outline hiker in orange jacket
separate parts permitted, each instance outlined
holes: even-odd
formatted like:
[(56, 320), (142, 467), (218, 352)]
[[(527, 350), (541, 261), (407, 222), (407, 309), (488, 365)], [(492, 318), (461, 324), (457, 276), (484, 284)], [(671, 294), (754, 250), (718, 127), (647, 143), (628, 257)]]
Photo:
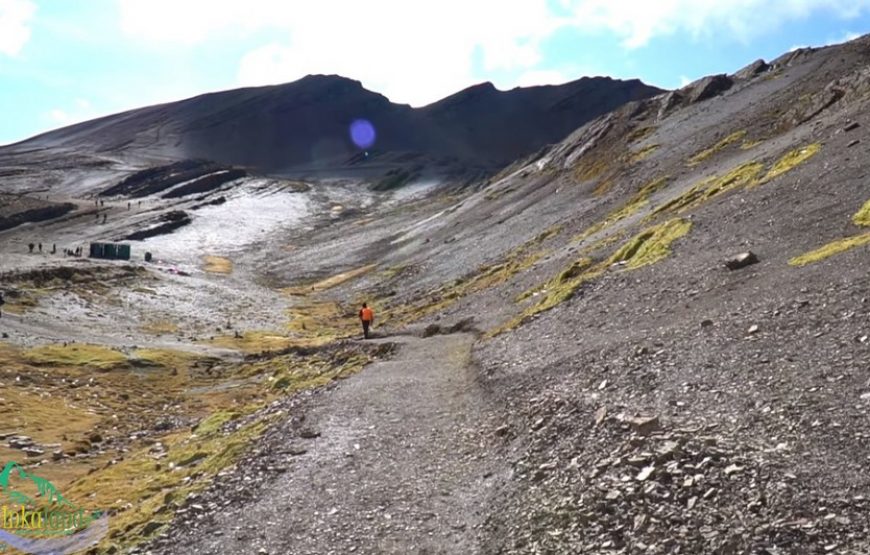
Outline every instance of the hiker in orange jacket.
[(372, 309), (368, 307), (366, 303), (363, 303), (360, 311), (359, 312), (359, 317), (362, 323), (364, 335), (365, 340), (369, 338), (369, 333), (370, 327), (374, 321), (374, 313)]

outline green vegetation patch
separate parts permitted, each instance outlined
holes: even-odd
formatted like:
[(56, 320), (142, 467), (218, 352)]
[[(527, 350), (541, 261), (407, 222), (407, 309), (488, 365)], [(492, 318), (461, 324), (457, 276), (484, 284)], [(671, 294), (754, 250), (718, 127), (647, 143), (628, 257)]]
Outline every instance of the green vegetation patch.
[(648, 204), (648, 200), (651, 195), (665, 187), (670, 181), (670, 177), (666, 176), (652, 181), (645, 185), (632, 196), (624, 205), (610, 213), (603, 221), (595, 223), (580, 234), (574, 237), (573, 242), (580, 242), (622, 220), (636, 213)]
[[(823, 260), (827, 258), (870, 243), (870, 232), (858, 235), (839, 239), (829, 243), (819, 248), (789, 260), (789, 264), (793, 266), (803, 266)], [(857, 225), (864, 227), (870, 227), (870, 200), (868, 200), (851, 219)]]
[(29, 362), (37, 365), (58, 366), (74, 366), (91, 368), (99, 370), (107, 370), (127, 366), (127, 357), (122, 353), (106, 347), (97, 345), (73, 343), (74, 344), (52, 344), (44, 345), (30, 349), (24, 352), (24, 358)]
[(631, 162), (636, 163), (640, 162), (646, 159), (656, 151), (660, 146), (659, 144), (650, 144), (631, 154)]
[(691, 228), (691, 222), (684, 219), (673, 219), (647, 229), (631, 239), (615, 252), (607, 264), (625, 263), (628, 268), (633, 269), (638, 268), (655, 263), (667, 257), (670, 253), (670, 247), (673, 242), (687, 234)]
[(811, 158), (821, 150), (821, 145), (818, 143), (813, 143), (801, 148), (795, 149), (787, 153), (774, 164), (763, 178), (757, 184), (762, 184), (772, 180), (789, 171)]
[(204, 419), (196, 426), (195, 431), (198, 435), (204, 436), (216, 433), (216, 432), (220, 431), (225, 424), (240, 417), (240, 413), (233, 411), (216, 411), (206, 418)]
[(800, 267), (826, 259), (833, 256), (863, 245), (870, 244), (870, 232), (861, 235), (840, 239), (829, 243), (817, 249), (793, 258), (788, 261), (789, 265)]
[(856, 214), (852, 217), (852, 221), (857, 225), (861, 226), (870, 227), (870, 200), (868, 200)]
[(499, 264), (481, 266), (473, 272), (429, 292), (420, 298), (410, 303), (393, 306), (385, 311), (383, 320), (393, 323), (405, 324), (416, 321), (431, 314), (444, 310), (466, 296), (494, 287), (509, 280), (515, 275), (528, 269), (548, 253), (538, 248), (542, 243), (557, 236), (563, 229), (562, 224), (557, 224), (509, 252)]
[(691, 228), (691, 222), (684, 219), (672, 219), (644, 230), (627, 241), (608, 258), (597, 263), (587, 257), (580, 258), (543, 285), (526, 291), (517, 297), (517, 302), (522, 302), (531, 298), (542, 297), (537, 302), (523, 311), (520, 315), (503, 325), (487, 333), (487, 337), (491, 337), (516, 327), (536, 315), (551, 309), (574, 296), (581, 286), (599, 277), (615, 264), (623, 264), (630, 270), (653, 264), (667, 257), (671, 252), (672, 243), (687, 234)]
[(690, 158), (688, 164), (690, 166), (694, 166), (698, 165), (729, 146), (734, 143), (741, 141), (746, 135), (746, 130), (740, 130), (729, 135), (711, 147), (708, 148), (697, 153)]
[(667, 212), (681, 212), (699, 206), (714, 197), (731, 190), (743, 187), (747, 188), (754, 185), (757, 177), (763, 170), (763, 164), (756, 162), (749, 162), (737, 166), (721, 177), (714, 176), (704, 179), (691, 187), (681, 195), (661, 205), (654, 210), (652, 216)]

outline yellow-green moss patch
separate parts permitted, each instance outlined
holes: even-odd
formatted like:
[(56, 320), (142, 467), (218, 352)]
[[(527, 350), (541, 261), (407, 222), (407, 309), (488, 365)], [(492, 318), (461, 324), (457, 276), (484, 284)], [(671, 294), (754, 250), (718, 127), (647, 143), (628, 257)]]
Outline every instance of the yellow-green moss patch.
[(195, 431), (197, 435), (204, 436), (218, 432), (227, 423), (240, 417), (242, 415), (235, 411), (216, 411), (203, 420), (196, 426)]
[(352, 279), (362, 276), (376, 268), (377, 264), (371, 264), (338, 274), (322, 280), (305, 285), (289, 287), (285, 288), (285, 292), (292, 295), (305, 295), (311, 293), (318, 293), (332, 288), (342, 284)]
[(517, 297), (516, 302), (522, 302), (532, 298), (541, 297), (538, 301), (524, 310), (521, 314), (501, 326), (489, 331), (486, 336), (491, 337), (514, 328), (533, 316), (551, 309), (572, 297), (582, 285), (599, 277), (615, 264), (623, 264), (629, 269), (635, 269), (658, 262), (670, 254), (672, 243), (687, 234), (691, 228), (691, 222), (684, 219), (673, 219), (644, 230), (626, 242), (609, 258), (597, 263), (587, 257), (578, 259), (550, 280), (541, 286), (528, 290)]
[(629, 133), (626, 138), (627, 142), (631, 143), (639, 141), (647, 137), (653, 133), (657, 129), (653, 126), (645, 126), (636, 128)]
[(795, 149), (787, 153), (774, 164), (763, 178), (759, 181), (759, 185), (765, 183), (791, 170), (809, 159), (819, 152), (821, 148), (820, 143), (813, 143), (801, 148)]
[(631, 239), (613, 254), (608, 264), (625, 263), (627, 267), (633, 269), (655, 263), (666, 257), (670, 254), (670, 247), (673, 242), (687, 234), (691, 228), (691, 222), (684, 219), (673, 219), (647, 229)]
[(742, 140), (746, 134), (746, 130), (740, 130), (729, 135), (711, 147), (697, 153), (690, 158), (688, 164), (690, 166), (696, 166), (732, 144)]
[(756, 183), (756, 179), (763, 169), (763, 164), (756, 162), (749, 162), (737, 166), (721, 177), (713, 176), (707, 178), (692, 186), (681, 195), (676, 197), (656, 208), (651, 217), (665, 212), (682, 212), (698, 206), (714, 197), (731, 190), (742, 187), (751, 187)]
[(793, 266), (803, 266), (814, 263), (863, 245), (870, 244), (870, 232), (861, 235), (840, 239), (827, 244), (817, 249), (793, 258), (789, 260), (789, 264)]
[(211, 344), (219, 347), (237, 350), (247, 353), (254, 354), (264, 352), (282, 350), (294, 344), (292, 337), (273, 332), (263, 331), (250, 331), (242, 333), (238, 336), (218, 336), (208, 342)]
[(636, 163), (640, 162), (646, 159), (661, 146), (658, 144), (650, 144), (631, 154), (631, 162)]
[(636, 213), (648, 204), (648, 200), (651, 195), (663, 188), (669, 183), (670, 178), (666, 176), (654, 180), (646, 184), (631, 197), (624, 205), (610, 213), (603, 221), (594, 224), (572, 239), (575, 242), (580, 242), (614, 224)]
[(98, 345), (73, 343), (65, 345), (59, 344), (52, 344), (35, 347), (24, 352), (24, 356), (27, 361), (38, 365), (69, 366), (78, 366), (104, 370), (108, 370), (126, 365), (128, 359), (123, 353)]
[(856, 214), (852, 217), (852, 221), (857, 225), (866, 227), (870, 225), (870, 200), (868, 200)]
[(604, 159), (597, 159), (595, 160), (583, 161), (577, 165), (574, 171), (575, 180), (582, 182), (598, 178), (610, 168)]

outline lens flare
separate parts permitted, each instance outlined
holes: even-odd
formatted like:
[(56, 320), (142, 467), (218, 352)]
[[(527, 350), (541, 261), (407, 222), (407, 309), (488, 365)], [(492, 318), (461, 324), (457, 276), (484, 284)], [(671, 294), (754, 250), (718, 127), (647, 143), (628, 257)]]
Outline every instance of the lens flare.
[(374, 144), (376, 137), (376, 132), (372, 123), (364, 119), (357, 119), (351, 123), (349, 131), (351, 139), (356, 146), (365, 150)]

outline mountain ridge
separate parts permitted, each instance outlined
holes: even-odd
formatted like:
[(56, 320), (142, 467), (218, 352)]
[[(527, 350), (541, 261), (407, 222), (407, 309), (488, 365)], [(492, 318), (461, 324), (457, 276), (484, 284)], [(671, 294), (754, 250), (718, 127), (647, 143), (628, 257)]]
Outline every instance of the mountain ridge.
[[(74, 149), (77, 153), (148, 158), (169, 161), (193, 158), (252, 168), (267, 173), (283, 174), (301, 168), (342, 167), (345, 161), (364, 149), (351, 143), (346, 130), (354, 119), (370, 120), (376, 132), (375, 148), (389, 152), (413, 152), (425, 156), (431, 164), (455, 162), (494, 170), (561, 138), (580, 125), (628, 101), (653, 96), (664, 91), (636, 80), (620, 81), (609, 78), (583, 78), (566, 84), (499, 90), (490, 82), (477, 84), (428, 105), (416, 108), (391, 102), (385, 95), (366, 89), (359, 81), (335, 75), (312, 74), (290, 83), (207, 93), (183, 100), (139, 108), (50, 131), (0, 149), (0, 154), (37, 148)], [(504, 138), (507, 129), (494, 126), (509, 116), (514, 137)]]

